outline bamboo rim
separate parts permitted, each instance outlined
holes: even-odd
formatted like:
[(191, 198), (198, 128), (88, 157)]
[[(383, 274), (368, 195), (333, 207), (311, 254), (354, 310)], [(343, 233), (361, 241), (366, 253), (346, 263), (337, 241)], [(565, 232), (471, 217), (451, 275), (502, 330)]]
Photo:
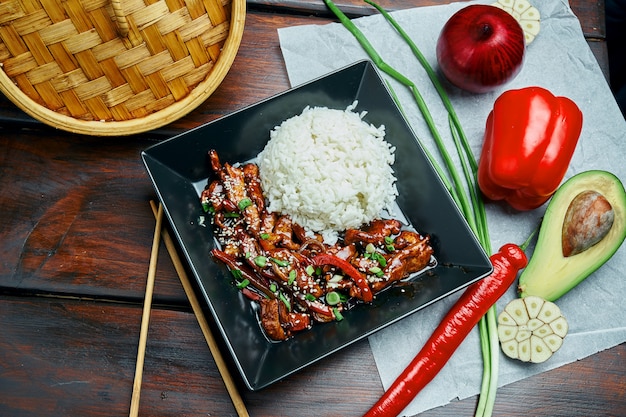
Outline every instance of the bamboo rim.
[(192, 111), (202, 103), (214, 92), (224, 79), (231, 67), (239, 48), (245, 24), (246, 0), (232, 0), (229, 32), (217, 60), (205, 79), (192, 89), (188, 95), (182, 99), (174, 102), (165, 108), (140, 118), (118, 121), (106, 121), (84, 120), (74, 118), (54, 111), (36, 102), (26, 95), (4, 71), (0, 71), (0, 91), (19, 108), (27, 114), (36, 119), (53, 127), (73, 133), (96, 136), (126, 136), (159, 128), (177, 120)]

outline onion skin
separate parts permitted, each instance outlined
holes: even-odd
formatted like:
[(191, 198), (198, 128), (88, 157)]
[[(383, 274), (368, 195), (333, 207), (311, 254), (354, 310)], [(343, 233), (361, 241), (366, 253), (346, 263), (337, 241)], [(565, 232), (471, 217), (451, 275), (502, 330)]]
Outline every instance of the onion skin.
[(464, 90), (475, 93), (484, 93), (492, 91), (514, 79), (520, 72), (523, 64), (525, 52), (525, 42), (523, 30), (517, 21), (506, 11), (491, 5), (470, 5), (456, 12), (444, 25), (437, 41), (436, 52), (438, 63), (441, 71), (452, 84)]

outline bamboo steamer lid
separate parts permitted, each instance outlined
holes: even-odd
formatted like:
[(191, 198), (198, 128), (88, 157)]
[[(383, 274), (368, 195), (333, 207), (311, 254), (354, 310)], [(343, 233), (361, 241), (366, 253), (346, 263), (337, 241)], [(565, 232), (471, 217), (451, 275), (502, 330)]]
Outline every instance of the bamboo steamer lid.
[(166, 125), (189, 113), (209, 97), (224, 79), (238, 51), (244, 28), (246, 8), (245, 0), (0, 0), (0, 90), (16, 105), (32, 117), (53, 127), (75, 133), (100, 136), (120, 136), (140, 133)]

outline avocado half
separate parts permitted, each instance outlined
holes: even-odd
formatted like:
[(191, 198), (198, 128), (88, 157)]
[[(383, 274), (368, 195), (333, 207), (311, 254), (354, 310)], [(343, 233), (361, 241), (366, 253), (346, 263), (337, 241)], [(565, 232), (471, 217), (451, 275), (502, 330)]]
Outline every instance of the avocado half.
[[(577, 174), (561, 185), (548, 204), (540, 229), (537, 244), (529, 262), (519, 278), (518, 291), (521, 297), (532, 295), (539, 296), (546, 300), (553, 301), (559, 298), (581, 282), (612, 257), (626, 237), (626, 193), (620, 180), (611, 173), (599, 170), (591, 170)], [(566, 216), (571, 215), (569, 208), (579, 195), (590, 191), (603, 196), (610, 205), (610, 212), (612, 224), (600, 240), (580, 252), (565, 257), (563, 245), (563, 229)]]

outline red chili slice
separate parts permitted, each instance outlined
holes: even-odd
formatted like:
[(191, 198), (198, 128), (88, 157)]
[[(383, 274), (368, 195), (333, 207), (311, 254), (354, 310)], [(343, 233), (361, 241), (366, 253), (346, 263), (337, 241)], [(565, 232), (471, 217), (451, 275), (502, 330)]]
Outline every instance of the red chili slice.
[(359, 289), (364, 302), (371, 302), (373, 299), (373, 294), (363, 274), (362, 274), (351, 264), (347, 261), (331, 254), (321, 253), (312, 258), (312, 265), (317, 266), (330, 265), (340, 269), (351, 278), (353, 279)]

